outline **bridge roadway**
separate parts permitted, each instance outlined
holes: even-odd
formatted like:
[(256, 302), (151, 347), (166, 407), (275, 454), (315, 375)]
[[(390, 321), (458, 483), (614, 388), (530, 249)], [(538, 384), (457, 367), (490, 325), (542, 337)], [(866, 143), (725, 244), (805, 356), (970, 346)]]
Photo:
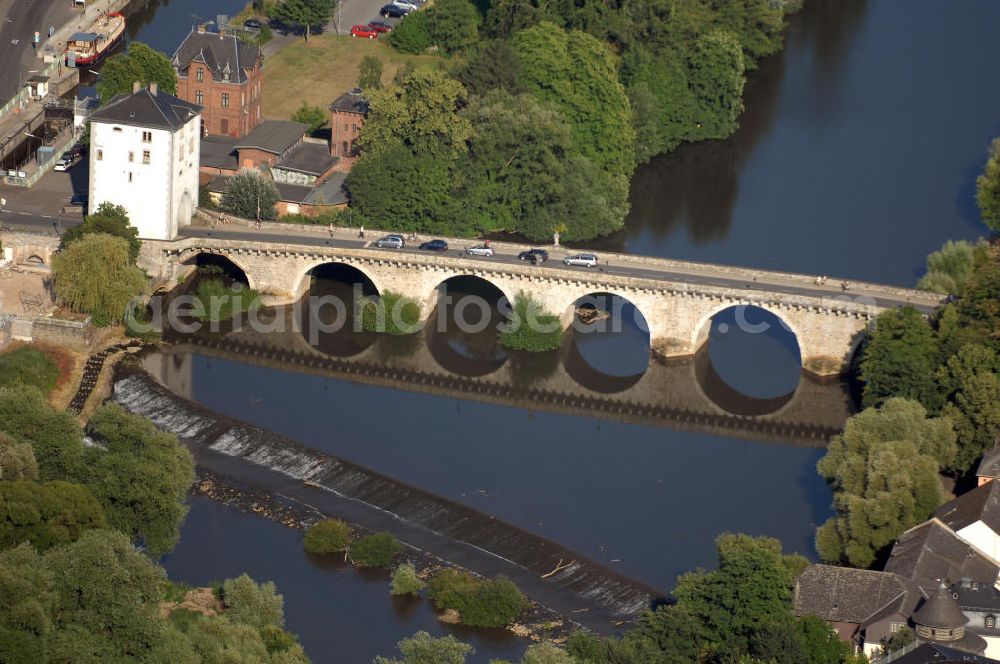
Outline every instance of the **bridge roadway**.
[[(540, 245), (550, 252), (550, 260), (543, 265), (571, 273), (590, 272), (709, 286), (752, 292), (766, 291), (813, 298), (862, 297), (881, 308), (909, 305), (926, 314), (933, 312), (942, 303), (942, 296), (917, 290), (830, 277), (824, 285), (816, 285), (815, 280), (819, 275), (805, 275), (684, 261), (653, 259), (638, 255), (597, 253), (602, 262), (598, 268), (571, 267), (562, 265), (562, 258), (579, 252), (570, 248)], [(211, 228), (197, 226), (181, 227), (179, 237), (212, 238), (251, 242), (265, 242), (306, 247), (369, 248), (388, 254), (425, 255), (429, 253), (418, 248), (419, 243), (439, 236), (422, 235), (402, 250), (374, 248), (374, 242), (386, 232), (367, 230), (365, 239), (357, 238), (357, 229), (336, 228), (333, 236), (323, 227), (289, 228), (290, 224), (264, 224), (261, 230), (244, 227), (246, 222)], [(523, 264), (516, 255), (531, 246), (510, 243), (490, 242), (496, 254), (492, 257), (472, 257), (465, 254), (466, 248), (482, 244), (479, 240), (449, 239), (449, 255), (457, 254), (484, 264)], [(849, 287), (846, 291), (840, 285), (846, 281)]]

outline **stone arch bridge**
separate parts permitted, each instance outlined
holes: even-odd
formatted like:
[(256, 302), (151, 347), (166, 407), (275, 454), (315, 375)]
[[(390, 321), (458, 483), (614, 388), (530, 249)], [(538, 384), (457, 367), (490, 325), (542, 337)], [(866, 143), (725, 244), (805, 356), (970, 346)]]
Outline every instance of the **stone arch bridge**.
[(579, 298), (602, 293), (617, 295), (631, 302), (644, 315), (653, 352), (660, 357), (693, 356), (708, 338), (712, 317), (733, 306), (750, 305), (772, 312), (796, 337), (804, 368), (821, 376), (845, 372), (869, 322), (883, 310), (909, 304), (928, 314), (941, 304), (941, 297), (921, 291), (855, 282), (844, 292), (839, 283), (817, 284), (813, 276), (623, 255), (600, 255), (611, 262), (598, 268), (566, 268), (555, 251), (550, 261), (537, 266), (516, 261), (516, 253), (525, 246), (497, 244), (494, 258), (480, 258), (453, 251), (441, 254), (411, 250), (378, 249), (362, 241), (330, 240), (317, 233), (295, 235), (259, 232), (186, 229), (187, 236), (168, 241), (144, 241), (139, 263), (159, 283), (173, 284), (191, 271), (200, 254), (224, 256), (244, 272), (250, 287), (263, 294), (271, 304), (289, 304), (309, 293), (312, 271), (325, 264), (340, 264), (353, 267), (369, 279), (379, 292), (395, 291), (422, 304), (422, 316), (431, 314), (443, 283), (454, 277), (473, 275), (493, 285), (511, 300), (522, 291), (569, 324)]

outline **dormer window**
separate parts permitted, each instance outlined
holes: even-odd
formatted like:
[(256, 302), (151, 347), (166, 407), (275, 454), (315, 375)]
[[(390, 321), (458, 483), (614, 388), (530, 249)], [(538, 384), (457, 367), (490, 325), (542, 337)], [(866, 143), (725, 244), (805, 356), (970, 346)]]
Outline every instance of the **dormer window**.
[(196, 73), (196, 77), (197, 81), (203, 81), (204, 79), (204, 68), (200, 67), (198, 67)]

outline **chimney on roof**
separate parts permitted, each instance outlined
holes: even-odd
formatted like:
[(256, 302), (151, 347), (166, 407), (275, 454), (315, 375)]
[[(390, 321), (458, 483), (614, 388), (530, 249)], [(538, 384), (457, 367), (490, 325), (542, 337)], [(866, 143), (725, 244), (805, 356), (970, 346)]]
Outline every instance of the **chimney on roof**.
[(149, 85), (149, 89), (151, 94), (155, 97), (157, 95), (158, 91), (158, 85), (155, 81), (151, 81)]
[(134, 93), (138, 93), (141, 88), (142, 87), (140, 82), (139, 81), (135, 81), (133, 82), (132, 91)]

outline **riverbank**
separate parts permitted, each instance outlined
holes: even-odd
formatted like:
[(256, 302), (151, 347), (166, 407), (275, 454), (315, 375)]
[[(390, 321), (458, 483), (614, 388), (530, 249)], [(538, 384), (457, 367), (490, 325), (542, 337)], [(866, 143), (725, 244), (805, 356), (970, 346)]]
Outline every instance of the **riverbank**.
[(222, 477), (238, 477), (243, 482), (330, 516), (337, 516), (371, 531), (390, 530), (415, 551), (486, 576), (506, 575), (541, 607), (590, 629), (608, 633), (652, 604), (662, 593), (602, 567), (549, 540), (534, 535), (465, 506), (457, 504), (263, 430), (217, 414), (174, 395), (139, 368), (121, 368), (114, 386), (114, 399), (132, 412), (149, 418), (162, 429), (176, 434), (189, 446), (199, 467)]

